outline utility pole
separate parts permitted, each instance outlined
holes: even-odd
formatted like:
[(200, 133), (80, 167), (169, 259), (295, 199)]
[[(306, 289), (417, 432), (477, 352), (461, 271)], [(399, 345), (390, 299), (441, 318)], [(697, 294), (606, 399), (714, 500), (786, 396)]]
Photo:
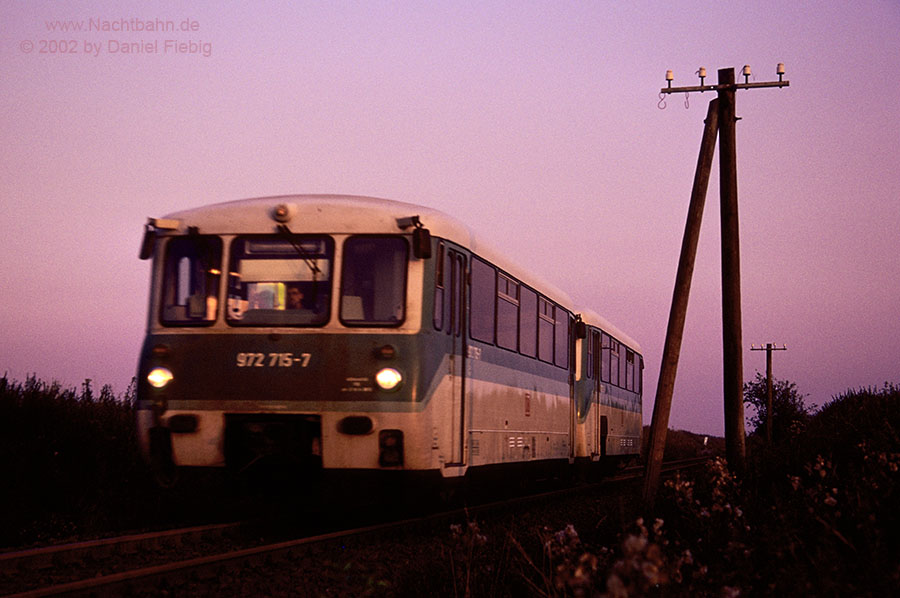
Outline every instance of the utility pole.
[(743, 404), (742, 351), (742, 329), (740, 279), (740, 258), (736, 158), (736, 126), (734, 76), (734, 68), (718, 70), (720, 131), (719, 140), (722, 299), (723, 337), (723, 367), (726, 456), (732, 471), (743, 473), (745, 457), (745, 440)]
[[(745, 439), (743, 415), (743, 378), (741, 326), (740, 260), (736, 160), (736, 133), (735, 92), (740, 89), (789, 86), (789, 82), (783, 80), (784, 65), (779, 63), (776, 70), (779, 82), (749, 83), (750, 67), (745, 65), (742, 71), (745, 81), (741, 84), (735, 83), (734, 68), (719, 69), (717, 85), (705, 85), (706, 69), (701, 67), (698, 71), (700, 86), (674, 88), (670, 86), (674, 78), (671, 70), (666, 73), (667, 87), (661, 89), (661, 94), (716, 91), (718, 98), (721, 227), (723, 331), (723, 369), (726, 454), (730, 469), (737, 474), (745, 470)], [(651, 430), (651, 438), (658, 432)]]
[(765, 350), (767, 354), (766, 357), (767, 407), (766, 440), (768, 446), (772, 446), (773, 428), (773, 386), (772, 363), (772, 351), (780, 351), (787, 350), (785, 345), (779, 348), (773, 343), (767, 343), (765, 347), (762, 346), (758, 347), (751, 345), (751, 351), (758, 351)]

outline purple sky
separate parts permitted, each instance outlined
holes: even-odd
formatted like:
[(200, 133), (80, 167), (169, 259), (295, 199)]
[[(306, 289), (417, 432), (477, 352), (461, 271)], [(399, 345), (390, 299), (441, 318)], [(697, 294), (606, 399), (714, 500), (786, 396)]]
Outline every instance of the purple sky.
[[(644, 421), (650, 420), (680, 244), (709, 93), (668, 96), (665, 111), (657, 106), (666, 68), (675, 71), (675, 86), (695, 85), (697, 68), (705, 65), (714, 84), (718, 68), (752, 65), (755, 81), (773, 81), (777, 62), (785, 62), (790, 88), (741, 91), (737, 98), (745, 381), (765, 369), (765, 353), (750, 352), (750, 343), (783, 342), (789, 350), (775, 355), (775, 376), (791, 380), (819, 406), (846, 389), (900, 381), (900, 75), (900, 5), (895, 0), (854, 2), (517, 2), (205, 2), (1, 2), (2, 129), (0, 250), (3, 254), (0, 371), (21, 380), (29, 373), (74, 386), (86, 377), (123, 391), (134, 372), (146, 320), (148, 264), (136, 258), (145, 218), (217, 201), (284, 193), (330, 192), (372, 195), (427, 205), (457, 216), (515, 258), (602, 314), (642, 344), (646, 361)], [(670, 426), (720, 435), (723, 431), (717, 158), (705, 212)], [(87, 31), (90, 19), (118, 28), (133, 18), (189, 23), (190, 32)], [(193, 42), (198, 52), (176, 52), (165, 41)], [(57, 40), (74, 40), (75, 54), (60, 54)], [(133, 42), (158, 53), (121, 53)], [(59, 31), (69, 21), (83, 24), (83, 31)]]

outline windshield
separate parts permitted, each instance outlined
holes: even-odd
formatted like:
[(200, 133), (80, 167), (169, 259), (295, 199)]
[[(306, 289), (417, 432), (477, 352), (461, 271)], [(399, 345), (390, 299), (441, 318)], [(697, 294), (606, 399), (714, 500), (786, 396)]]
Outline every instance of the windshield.
[(257, 237), (238, 237), (232, 244), (228, 281), (227, 320), (232, 325), (318, 326), (326, 324), (329, 318), (333, 256), (333, 241), (330, 237), (294, 235), (289, 238)]
[(347, 326), (399, 326), (405, 318), (405, 298), (408, 255), (408, 242), (402, 237), (355, 236), (347, 239), (343, 246), (340, 319)]
[(161, 321), (167, 325), (210, 325), (216, 320), (218, 287), (221, 273), (222, 244), (219, 237), (189, 236), (170, 239), (167, 245), (163, 274), (161, 314)]

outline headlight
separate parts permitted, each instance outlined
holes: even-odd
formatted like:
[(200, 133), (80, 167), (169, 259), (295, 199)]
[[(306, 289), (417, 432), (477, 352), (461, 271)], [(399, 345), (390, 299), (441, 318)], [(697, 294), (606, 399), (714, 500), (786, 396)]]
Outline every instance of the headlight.
[(155, 388), (164, 388), (173, 378), (173, 374), (166, 368), (155, 368), (149, 372), (147, 378), (148, 382)]
[(376, 382), (381, 389), (387, 391), (397, 390), (402, 382), (402, 376), (400, 372), (393, 368), (383, 368), (376, 374), (375, 378)]

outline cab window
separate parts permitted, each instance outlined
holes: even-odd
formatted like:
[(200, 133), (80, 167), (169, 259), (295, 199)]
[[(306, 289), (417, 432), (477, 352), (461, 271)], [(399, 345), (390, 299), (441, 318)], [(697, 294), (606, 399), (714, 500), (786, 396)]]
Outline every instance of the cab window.
[(228, 277), (227, 322), (234, 326), (322, 326), (329, 320), (333, 256), (333, 240), (328, 236), (292, 235), (284, 237), (238, 237), (232, 243)]
[(218, 287), (221, 273), (222, 243), (218, 237), (201, 236), (173, 237), (167, 244), (163, 269), (161, 315), (162, 322), (166, 325), (210, 325), (216, 320)]
[(405, 300), (409, 246), (404, 237), (355, 236), (346, 239), (343, 248), (341, 284), (340, 321), (347, 326), (400, 326), (405, 318)]

